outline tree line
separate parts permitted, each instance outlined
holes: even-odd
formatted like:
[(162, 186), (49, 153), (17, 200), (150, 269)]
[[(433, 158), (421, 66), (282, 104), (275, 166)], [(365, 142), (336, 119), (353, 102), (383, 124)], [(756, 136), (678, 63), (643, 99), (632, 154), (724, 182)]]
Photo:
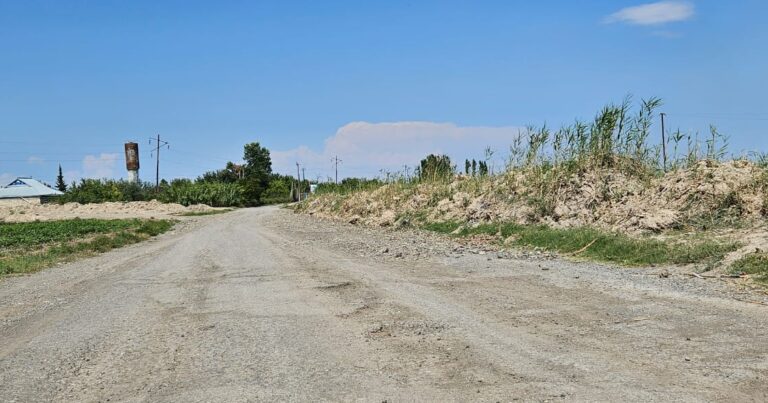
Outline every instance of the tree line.
[(131, 183), (125, 180), (109, 180), (85, 179), (67, 186), (64, 181), (60, 165), (55, 187), (66, 193), (57, 200), (62, 203), (70, 202), (89, 203), (143, 201), (155, 200), (186, 205), (205, 204), (216, 207), (251, 206), (289, 202), (295, 199), (297, 192), (309, 193), (309, 182), (305, 180), (298, 183), (294, 177), (273, 172), (270, 151), (257, 142), (244, 145), (243, 164), (227, 163), (222, 169), (206, 172), (195, 179), (174, 179), (170, 181), (162, 180), (157, 188), (152, 184), (147, 182)]

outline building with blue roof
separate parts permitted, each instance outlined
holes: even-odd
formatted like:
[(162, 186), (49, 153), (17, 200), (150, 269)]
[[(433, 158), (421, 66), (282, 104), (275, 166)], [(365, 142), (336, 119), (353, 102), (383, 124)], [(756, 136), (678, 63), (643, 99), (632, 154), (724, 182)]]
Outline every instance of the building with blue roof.
[(0, 203), (6, 204), (22, 202), (33, 203), (42, 203), (50, 198), (63, 195), (61, 191), (54, 189), (35, 179), (26, 177), (19, 177), (5, 187), (0, 187)]

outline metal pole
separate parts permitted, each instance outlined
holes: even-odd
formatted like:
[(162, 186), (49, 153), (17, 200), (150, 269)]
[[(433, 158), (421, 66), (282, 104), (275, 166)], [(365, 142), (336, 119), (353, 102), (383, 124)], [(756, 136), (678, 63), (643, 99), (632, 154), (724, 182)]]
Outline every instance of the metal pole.
[(662, 147), (663, 157), (663, 168), (666, 173), (667, 170), (667, 151), (666, 146), (665, 123), (665, 116), (666, 114), (662, 112), (661, 114), (660, 112), (661, 122)]
[(339, 159), (338, 156), (336, 156), (331, 160), (334, 162), (335, 166), (335, 183), (338, 184), (338, 165), (342, 160)]
[(156, 143), (156, 191), (159, 191), (159, 173), (160, 159), (159, 155), (160, 149), (160, 136), (158, 133)]
[(297, 199), (300, 203), (301, 199), (301, 189), (300, 191), (301, 185), (301, 179), (299, 163), (297, 162), (296, 161), (297, 171), (297, 182), (298, 180), (297, 187)]

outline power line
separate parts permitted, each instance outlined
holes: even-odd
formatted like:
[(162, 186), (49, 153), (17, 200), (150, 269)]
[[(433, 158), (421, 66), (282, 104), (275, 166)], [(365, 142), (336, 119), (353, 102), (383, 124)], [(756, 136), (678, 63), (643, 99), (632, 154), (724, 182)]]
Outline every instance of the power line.
[(219, 161), (218, 160), (226, 162), (231, 162), (235, 159), (231, 158), (226, 158), (218, 156), (214, 156), (212, 155), (199, 153), (182, 150), (181, 150), (175, 147), (174, 152), (178, 153), (191, 155), (205, 158), (207, 160), (211, 160), (211, 161), (215, 160)]
[(708, 118), (712, 119), (729, 120), (756, 121), (764, 121), (768, 120), (768, 114), (740, 114), (736, 113), (732, 114), (726, 113), (676, 113), (666, 113), (667, 115), (672, 116), (695, 118), (703, 119)]
[[(0, 144), (14, 144), (36, 146), (57, 146), (72, 147), (76, 147), (79, 145), (77, 143), (67, 142), (48, 142), (20, 141), (16, 141), (0, 140)], [(87, 143), (87, 146), (92, 147), (114, 147), (116, 143)]]
[[(113, 153), (112, 150), (100, 150), (98, 151), (64, 152), (48, 152), (26, 151), (0, 151), (0, 154), (26, 154), (34, 156), (43, 155), (51, 156), (66, 155), (84, 155), (104, 153)], [(115, 151), (114, 153), (120, 153)]]

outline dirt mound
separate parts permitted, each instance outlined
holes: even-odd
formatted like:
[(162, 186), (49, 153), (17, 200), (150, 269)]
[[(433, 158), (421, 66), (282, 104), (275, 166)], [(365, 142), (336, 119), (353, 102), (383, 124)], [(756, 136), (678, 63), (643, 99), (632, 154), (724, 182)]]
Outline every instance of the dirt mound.
[(641, 178), (610, 169), (576, 174), (541, 185), (541, 178), (532, 172), (516, 171), (489, 178), (469, 178), (461, 176), (448, 183), (396, 184), (385, 185), (375, 190), (342, 195), (328, 194), (315, 197), (300, 206), (299, 210), (324, 217), (345, 219), (351, 222), (377, 226), (395, 225), (412, 220), (485, 222), (490, 221), (507, 221), (528, 224), (542, 223), (555, 227), (591, 226), (626, 233), (658, 232), (687, 226), (708, 227), (748, 221), (762, 224), (766, 208), (767, 179), (765, 170), (747, 161), (733, 161), (722, 163), (703, 161), (688, 169), (680, 169), (659, 177)]
[(154, 200), (147, 202), (110, 202), (95, 204), (66, 203), (62, 205), (56, 204), (34, 204), (10, 206), (0, 206), (0, 221), (13, 222), (46, 221), (79, 218), (114, 219), (131, 218), (172, 218), (184, 213), (209, 211), (215, 209), (206, 205), (195, 205), (187, 207), (179, 204), (172, 204), (162, 203)]

